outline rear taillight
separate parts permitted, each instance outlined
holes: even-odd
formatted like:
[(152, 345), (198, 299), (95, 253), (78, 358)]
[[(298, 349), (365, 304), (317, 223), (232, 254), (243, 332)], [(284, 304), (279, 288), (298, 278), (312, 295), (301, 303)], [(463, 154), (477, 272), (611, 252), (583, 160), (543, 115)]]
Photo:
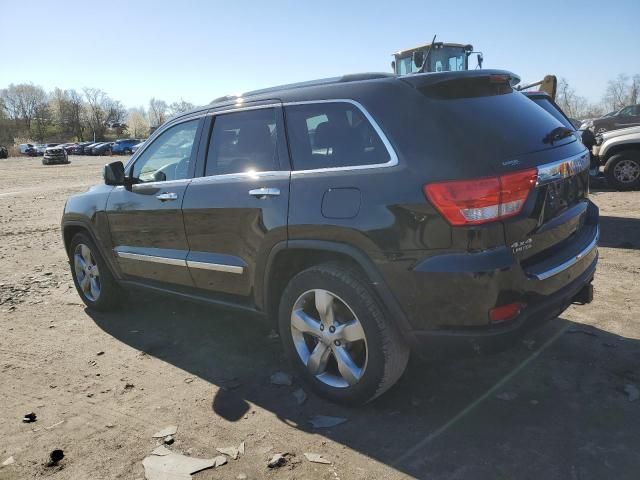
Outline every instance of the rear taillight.
[(480, 224), (502, 219), (518, 214), (522, 209), (529, 194), (536, 184), (537, 174), (537, 169), (530, 169), (493, 177), (487, 177), (478, 179), (458, 181), (450, 181), (428, 184), (423, 187), (424, 194), (434, 206), (445, 218), (450, 224), (455, 226)]

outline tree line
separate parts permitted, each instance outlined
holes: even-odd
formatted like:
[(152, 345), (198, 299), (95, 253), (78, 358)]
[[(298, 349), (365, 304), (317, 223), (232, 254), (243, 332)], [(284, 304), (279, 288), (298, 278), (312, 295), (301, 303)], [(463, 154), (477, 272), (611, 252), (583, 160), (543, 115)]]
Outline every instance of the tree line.
[[(10, 85), (0, 91), (0, 144), (11, 145), (15, 143), (58, 141), (109, 140), (125, 135), (135, 138), (143, 138), (173, 115), (193, 109), (195, 105), (183, 100), (169, 104), (161, 99), (151, 98), (147, 107), (125, 108), (121, 102), (112, 98), (105, 91), (95, 88), (85, 88), (81, 90), (56, 88), (49, 93), (39, 86), (28, 83)], [(564, 77), (558, 80), (556, 101), (569, 117), (579, 119), (598, 117), (610, 111), (616, 111), (625, 106), (640, 103), (640, 73), (632, 76), (621, 74), (608, 82), (602, 101), (594, 103), (578, 94)]]
[(596, 118), (609, 112), (617, 111), (626, 106), (640, 103), (640, 74), (636, 74), (632, 76), (624, 74), (619, 74), (615, 79), (608, 81), (603, 97), (600, 102), (591, 103), (583, 96), (578, 95), (576, 91), (565, 78), (560, 78), (557, 85), (556, 102), (569, 117), (579, 119), (592, 118)]
[(56, 88), (48, 92), (39, 86), (28, 83), (11, 84), (6, 88), (0, 90), (0, 144), (10, 145), (17, 143), (59, 141), (109, 140), (125, 136), (136, 138), (145, 138), (155, 128), (174, 115), (194, 108), (193, 104), (183, 100), (169, 104), (163, 100), (153, 98), (149, 101), (148, 108), (140, 107), (127, 109), (121, 102), (112, 98), (105, 91), (95, 88), (85, 88), (81, 90)]

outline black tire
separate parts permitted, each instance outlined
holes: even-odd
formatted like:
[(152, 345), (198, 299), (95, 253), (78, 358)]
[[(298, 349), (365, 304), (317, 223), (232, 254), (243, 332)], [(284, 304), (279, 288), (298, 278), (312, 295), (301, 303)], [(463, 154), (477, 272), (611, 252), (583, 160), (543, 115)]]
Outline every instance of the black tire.
[[(310, 267), (293, 277), (283, 292), (279, 310), (279, 328), (284, 350), (300, 378), (317, 394), (334, 402), (349, 405), (359, 405), (369, 402), (385, 392), (396, 383), (405, 370), (409, 356), (409, 349), (390, 319), (377, 296), (359, 274), (339, 264), (329, 263)], [(295, 346), (291, 325), (292, 312), (297, 300), (314, 289), (323, 289), (335, 296), (350, 308), (362, 327), (366, 340), (366, 363), (362, 375), (357, 383), (341, 387), (329, 385), (308, 371)]]
[[(612, 156), (606, 163), (604, 171), (608, 185), (617, 190), (626, 191), (640, 188), (640, 151), (636, 150), (627, 150)], [(625, 173), (624, 167), (627, 168), (626, 172), (632, 171), (632, 174)]]
[[(69, 262), (75, 287), (80, 297), (89, 308), (100, 311), (108, 311), (117, 309), (123, 302), (122, 290), (115, 279), (95, 244), (88, 234), (81, 232), (74, 236), (69, 247)], [(74, 254), (80, 245), (84, 245), (89, 248), (91, 256), (98, 268), (100, 289), (99, 295), (94, 299), (88, 298), (80, 285), (75, 266)]]

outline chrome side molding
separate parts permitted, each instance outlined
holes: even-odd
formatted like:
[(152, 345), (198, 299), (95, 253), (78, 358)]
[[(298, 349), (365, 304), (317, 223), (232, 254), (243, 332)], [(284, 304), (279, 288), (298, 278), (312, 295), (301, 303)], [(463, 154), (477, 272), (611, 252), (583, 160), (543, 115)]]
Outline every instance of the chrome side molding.
[(242, 274), (244, 271), (244, 267), (240, 266), (229, 265), (212, 263), (187, 260), (186, 263), (189, 268), (193, 268), (230, 273), (238, 274)]
[(127, 252), (114, 249), (115, 257), (131, 260), (141, 261), (176, 266), (222, 272), (226, 273), (241, 274), (244, 272), (244, 267), (240, 266), (216, 263), (196, 261), (159, 256)]

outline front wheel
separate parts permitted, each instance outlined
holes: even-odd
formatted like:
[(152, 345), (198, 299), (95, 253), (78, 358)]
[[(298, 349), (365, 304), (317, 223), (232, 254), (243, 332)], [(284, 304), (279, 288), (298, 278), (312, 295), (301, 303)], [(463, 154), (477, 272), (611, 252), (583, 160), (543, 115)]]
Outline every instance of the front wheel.
[(605, 174), (609, 185), (618, 190), (631, 190), (640, 188), (640, 151), (628, 150), (612, 156), (607, 162), (605, 166)]
[(113, 310), (119, 306), (119, 287), (110, 270), (103, 259), (92, 239), (85, 233), (78, 233), (73, 237), (69, 250), (69, 257), (74, 283), (82, 300), (89, 308), (102, 311)]
[(317, 394), (337, 403), (356, 405), (369, 402), (393, 386), (405, 370), (410, 350), (386, 314), (377, 297), (360, 275), (338, 264), (325, 264), (312, 267), (299, 273), (290, 281), (283, 294), (279, 311), (279, 327), (284, 349), (298, 374)]

